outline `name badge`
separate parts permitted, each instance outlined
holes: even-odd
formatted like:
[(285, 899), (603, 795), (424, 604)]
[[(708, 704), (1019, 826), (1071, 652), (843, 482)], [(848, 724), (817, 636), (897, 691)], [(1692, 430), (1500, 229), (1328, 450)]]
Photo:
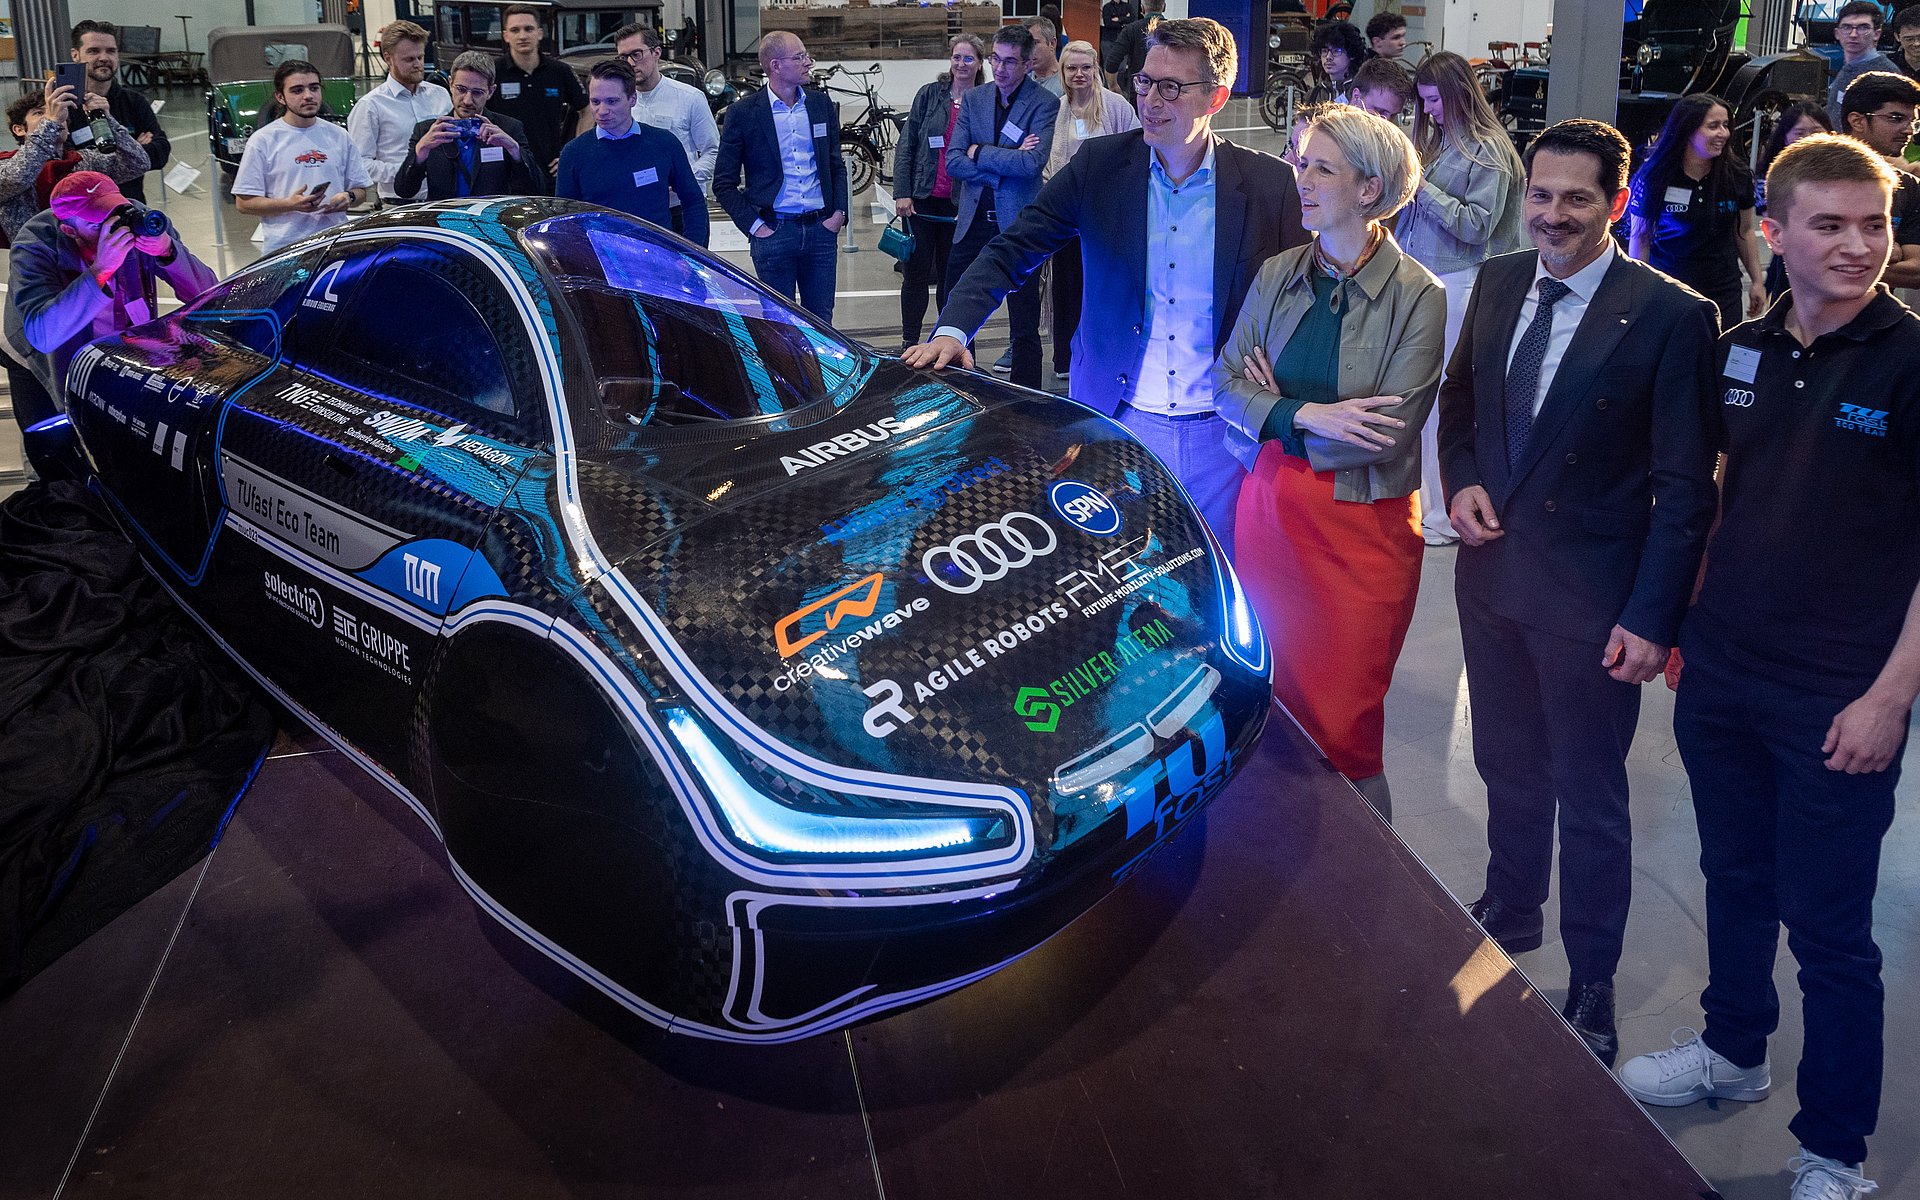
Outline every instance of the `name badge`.
[(480, 147), (479, 161), (483, 163), (492, 162), (500, 162), (504, 160), (504, 149), (496, 146)]
[(1000, 135), (1003, 140), (1017, 144), (1024, 138), (1024, 131), (1010, 120), (1003, 125)]
[(508, 82), (500, 84), (500, 94), (503, 99), (515, 99), (519, 97), (521, 92), (521, 84), (517, 82)]
[(818, 122), (813, 124), (813, 128), (812, 136), (816, 139), (823, 139), (827, 137), (827, 124), (823, 122)]
[(644, 187), (659, 183), (657, 170), (653, 168), (647, 168), (633, 173), (633, 179), (635, 187)]
[(1089, 124), (1085, 118), (1074, 118), (1074, 124), (1075, 138), (1082, 140), (1088, 139), (1089, 134)]
[(939, 149), (944, 149), (946, 144), (944, 135), (933, 135), (928, 138), (928, 143), (930, 148)]
[(1684, 209), (1690, 205), (1692, 197), (1692, 190), (1684, 187), (1671, 186), (1666, 189), (1664, 202), (1668, 205), (1677, 205)]
[(1727, 361), (1723, 372), (1726, 377), (1734, 379), (1740, 382), (1754, 383), (1761, 358), (1760, 353), (1752, 348), (1737, 345), (1730, 347)]

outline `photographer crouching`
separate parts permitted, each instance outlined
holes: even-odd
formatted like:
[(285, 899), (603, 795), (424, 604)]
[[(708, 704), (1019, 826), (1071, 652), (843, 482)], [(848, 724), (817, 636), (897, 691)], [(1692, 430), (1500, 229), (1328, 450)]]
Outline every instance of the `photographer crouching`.
[[(157, 284), (163, 279), (184, 305), (218, 282), (215, 273), (178, 242), (165, 215), (129, 201), (111, 179), (97, 172), (76, 170), (52, 188), (48, 209), (28, 221), (14, 236), (4, 328), (6, 339), (31, 366), (33, 377), (45, 391), (36, 395), (27, 386), (14, 387), (14, 414), (23, 431), (58, 414), (69, 360), (85, 344), (145, 322), (156, 316)], [(27, 440), (28, 458), (43, 479), (72, 474)]]

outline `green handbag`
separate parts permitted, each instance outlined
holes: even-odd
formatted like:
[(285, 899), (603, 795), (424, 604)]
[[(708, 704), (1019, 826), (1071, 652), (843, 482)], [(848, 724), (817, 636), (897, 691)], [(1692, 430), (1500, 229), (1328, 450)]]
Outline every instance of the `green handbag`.
[(911, 259), (915, 253), (917, 240), (902, 218), (896, 215), (888, 224), (883, 231), (879, 241), (879, 248), (882, 252), (903, 263)]

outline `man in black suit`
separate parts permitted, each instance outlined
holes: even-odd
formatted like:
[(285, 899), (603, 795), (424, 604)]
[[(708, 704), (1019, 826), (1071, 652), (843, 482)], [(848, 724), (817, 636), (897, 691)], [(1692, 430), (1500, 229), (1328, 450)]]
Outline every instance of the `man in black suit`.
[(822, 321), (832, 321), (837, 264), (836, 236), (846, 223), (849, 208), (847, 171), (838, 145), (840, 125), (837, 107), (824, 92), (806, 89), (813, 61), (798, 36), (779, 30), (762, 37), (759, 55), (768, 86), (731, 106), (724, 119), (712, 183), (714, 198), (746, 235), (758, 279), (784, 297), (795, 298)]
[(1471, 708), (1475, 761), (1488, 790), (1490, 860), (1485, 891), (1470, 911), (1509, 954), (1539, 947), (1557, 810), (1561, 849), (1561, 933), (1572, 976), (1565, 1016), (1609, 1066), (1617, 1052), (1612, 980), (1621, 952), (1632, 880), (1626, 756), (1637, 724), (1640, 685), (1660, 671), (1676, 638), (1715, 510), (1709, 428), (1716, 312), (1700, 295), (1617, 251), (1608, 230), (1627, 202), (1628, 143), (1609, 126), (1575, 119), (1548, 129), (1527, 148), (1526, 217), (1536, 250), (1503, 255), (1483, 265), (1440, 395), (1440, 458), (1452, 522), (1462, 540), (1455, 576)]
[[(393, 183), (396, 194), (403, 199), (417, 199), (423, 181), (430, 200), (470, 196), (532, 195), (546, 192), (545, 175), (526, 148), (525, 132), (520, 122), (503, 114), (491, 114), (484, 110), (495, 91), (493, 57), (471, 50), (457, 57), (448, 78), (453, 107), (449, 116), (419, 122), (413, 129), (411, 144)], [(461, 136), (461, 121), (480, 121), (472, 137)]]
[(1211, 133), (1211, 119), (1225, 105), (1237, 62), (1232, 36), (1219, 23), (1204, 19), (1161, 21), (1138, 84), (1142, 130), (1090, 140), (1004, 231), (985, 247), (950, 295), (933, 339), (902, 354), (910, 367), (973, 366), (965, 345), (1002, 301), (1077, 235), (1084, 261), (1083, 310), (1102, 319), (1083, 322), (1072, 342), (1071, 398), (1121, 421), (1178, 476), (1223, 545), (1231, 548), (1234, 505), (1245, 472), (1225, 447), (1225, 425), (1214, 411), (1210, 370), (1255, 275), (1269, 256), (1306, 241), (1292, 168), (1277, 158), (1226, 142)]

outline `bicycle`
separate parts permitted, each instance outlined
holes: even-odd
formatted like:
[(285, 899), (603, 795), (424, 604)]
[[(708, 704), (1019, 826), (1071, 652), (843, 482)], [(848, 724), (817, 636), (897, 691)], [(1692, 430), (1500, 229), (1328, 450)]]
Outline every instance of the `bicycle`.
[[(813, 74), (811, 86), (824, 90), (838, 102), (842, 98), (865, 102), (865, 108), (853, 122), (841, 124), (840, 148), (847, 167), (850, 203), (870, 193), (876, 180), (890, 187), (894, 183), (892, 165), (899, 132), (903, 127), (907, 115), (880, 100), (878, 89), (882, 71), (880, 64), (875, 63), (864, 71), (850, 70), (839, 64)], [(855, 87), (835, 86), (831, 81), (835, 76), (856, 77), (859, 81)]]

